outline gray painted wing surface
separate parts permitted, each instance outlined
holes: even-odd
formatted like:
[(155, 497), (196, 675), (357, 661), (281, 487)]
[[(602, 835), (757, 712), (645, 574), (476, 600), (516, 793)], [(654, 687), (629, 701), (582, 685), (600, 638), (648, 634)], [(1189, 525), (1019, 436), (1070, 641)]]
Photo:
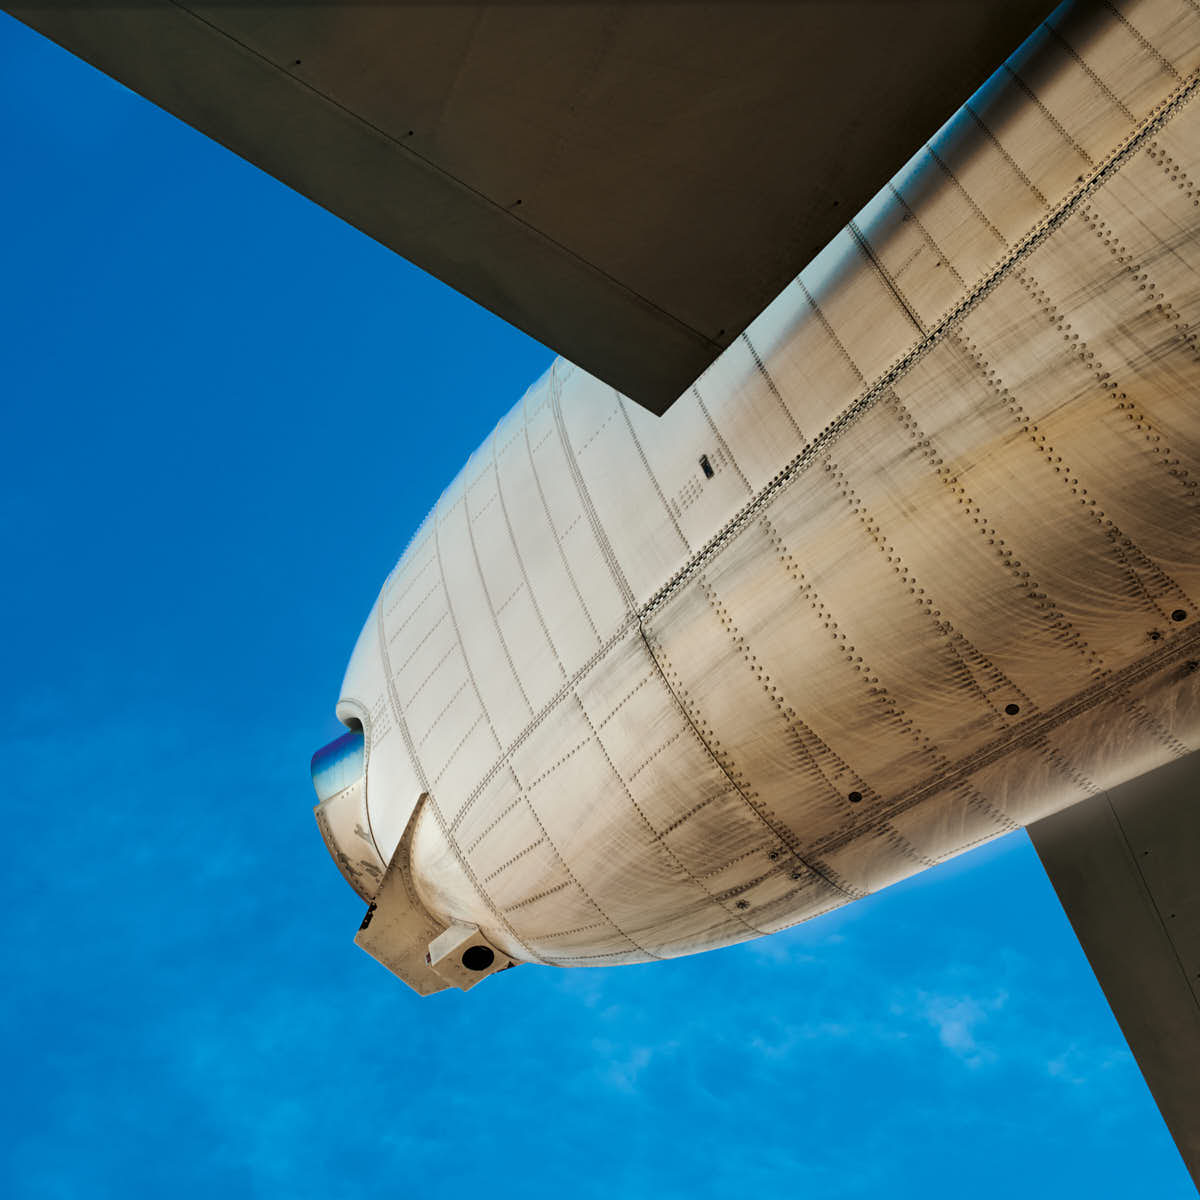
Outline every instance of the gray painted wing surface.
[(174, 3), (7, 3), (11, 13), (655, 411), (671, 404), (876, 190), (1035, 27), (1052, 6), (1045, 0), (831, 0), (802, 3)]
[(1028, 826), (1032, 840), (1195, 1183), (1200, 1186), (1200, 808), (1200, 756), (1193, 754)]

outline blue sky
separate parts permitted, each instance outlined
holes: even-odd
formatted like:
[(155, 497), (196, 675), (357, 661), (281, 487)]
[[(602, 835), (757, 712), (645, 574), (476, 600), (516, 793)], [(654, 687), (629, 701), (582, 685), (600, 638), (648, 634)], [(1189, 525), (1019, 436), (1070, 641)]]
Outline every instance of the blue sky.
[(548, 352), (233, 156), (0, 14), (0, 394), (4, 395), (2, 752), (9, 781), (0, 1010), (5, 1058), (0, 1193), (13, 1197), (356, 1197), (381, 1193), (456, 1198), (486, 1187), (531, 1197), (821, 1195), (832, 1197), (1194, 1196), (1185, 1172), (1027, 840), (1020, 833), (833, 915), (767, 940), (694, 959), (603, 971), (514, 970), (471, 993), (419, 999), (351, 944), (363, 907), (328, 860), (311, 815), (308, 756), (338, 732), (332, 709), (347, 656), (381, 581), (442, 486), (549, 360)]

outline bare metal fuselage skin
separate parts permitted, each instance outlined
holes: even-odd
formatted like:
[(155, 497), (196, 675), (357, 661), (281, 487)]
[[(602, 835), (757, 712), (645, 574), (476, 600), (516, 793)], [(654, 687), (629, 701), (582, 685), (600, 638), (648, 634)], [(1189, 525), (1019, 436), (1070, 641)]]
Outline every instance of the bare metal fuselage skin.
[(376, 898), (388, 868), (405, 873), (405, 897), (429, 932), (467, 928), (509, 960), (573, 966), (637, 962), (701, 951), (784, 929), (1200, 747), (1200, 351), (1200, 101), (1200, 13), (1179, 0), (1141, 0), (1101, 19), (1059, 12), (668, 412), (657, 419), (561, 360), (505, 417), (442, 496), (383, 587), (350, 662), (337, 712), (366, 733), (366, 771), (317, 810), (332, 851), (364, 899)]

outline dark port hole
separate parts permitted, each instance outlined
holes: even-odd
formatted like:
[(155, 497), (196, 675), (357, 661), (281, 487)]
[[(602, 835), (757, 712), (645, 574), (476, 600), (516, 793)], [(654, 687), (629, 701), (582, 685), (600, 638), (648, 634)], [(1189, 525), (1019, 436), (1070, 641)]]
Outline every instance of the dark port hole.
[(1006, 705), (1004, 710), (1007, 715), (1012, 716), (1017, 715), (1020, 711), (1019, 705), (1012, 703)]
[(461, 960), (463, 966), (469, 970), (477, 972), (486, 970), (493, 964), (495, 957), (493, 950), (486, 946), (476, 945), (468, 948), (463, 954)]
[(854, 803), (859, 803), (863, 798), (862, 793), (858, 791), (851, 791), (848, 795), (849, 802)]

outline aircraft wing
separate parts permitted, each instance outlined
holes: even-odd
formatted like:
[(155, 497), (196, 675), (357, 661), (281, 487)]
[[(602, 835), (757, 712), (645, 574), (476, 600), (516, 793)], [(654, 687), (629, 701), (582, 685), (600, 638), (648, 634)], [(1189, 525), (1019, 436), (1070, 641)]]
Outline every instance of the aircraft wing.
[(1200, 775), (1195, 752), (1027, 826), (1028, 833), (1194, 1181), (1200, 1189), (1200, 871)]
[(219, 2), (28, 0), (5, 5), (14, 16), (352, 224), (652, 410), (667, 408), (1036, 26), (1052, 7), (1048, 0), (804, 0), (796, 2), (459, 3)]

